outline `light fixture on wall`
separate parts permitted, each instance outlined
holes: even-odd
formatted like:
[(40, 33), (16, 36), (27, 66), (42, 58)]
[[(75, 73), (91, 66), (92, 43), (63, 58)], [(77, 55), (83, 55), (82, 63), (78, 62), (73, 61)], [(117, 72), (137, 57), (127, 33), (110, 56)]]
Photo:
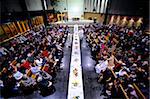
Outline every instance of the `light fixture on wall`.
[(114, 20), (114, 16), (115, 15), (111, 16), (111, 20), (110, 20), (109, 24), (113, 24)]
[(87, 11), (87, 8), (85, 8), (85, 11)]
[(130, 23), (133, 23), (134, 21), (132, 17), (130, 20)]
[(116, 24), (119, 24), (120, 20), (120, 16), (118, 16), (116, 22)]
[(128, 26), (131, 27), (132, 26), (134, 22), (133, 18), (132, 17), (129, 21)]
[(142, 23), (142, 18), (139, 18), (137, 22)]
[(95, 7), (93, 10), (94, 14), (96, 11)]
[(123, 22), (126, 22), (127, 21), (127, 17), (124, 17), (123, 20)]
[(144, 22), (142, 22), (143, 18), (139, 18), (136, 23), (136, 27), (142, 26), (140, 25)]
[(124, 17), (122, 21), (122, 25), (121, 23), (122, 26), (126, 25), (127, 21), (127, 17)]

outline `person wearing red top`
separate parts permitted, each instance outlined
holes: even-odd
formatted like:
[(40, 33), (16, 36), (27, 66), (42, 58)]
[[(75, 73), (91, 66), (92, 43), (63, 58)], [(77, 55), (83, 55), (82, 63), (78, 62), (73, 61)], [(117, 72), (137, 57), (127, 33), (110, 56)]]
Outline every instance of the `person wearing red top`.
[(30, 62), (26, 60), (20, 65), (26, 69), (30, 69)]
[(45, 47), (44, 50), (42, 52), (42, 56), (46, 57), (50, 56), (49, 55), (48, 49), (47, 51)]

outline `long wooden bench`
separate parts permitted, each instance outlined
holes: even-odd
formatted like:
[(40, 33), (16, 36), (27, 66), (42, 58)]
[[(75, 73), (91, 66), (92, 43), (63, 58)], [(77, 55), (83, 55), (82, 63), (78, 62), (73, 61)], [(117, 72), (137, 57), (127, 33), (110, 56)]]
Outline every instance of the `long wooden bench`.
[[(135, 90), (136, 91), (138, 96), (139, 96), (140, 99), (146, 99), (146, 97), (144, 95), (135, 83), (131, 84), (134, 86)], [(127, 74), (128, 79), (129, 77), (129, 75)]]
[[(119, 86), (124, 95), (126, 99), (130, 99), (129, 98), (122, 85), (120, 83)], [(110, 69), (114, 77), (117, 78), (117, 77), (113, 70), (111, 69)]]
[[(1, 42), (0, 43), (1, 44), (9, 41), (19, 36), (23, 35), (27, 35), (29, 32), (29, 30), (25, 31), (27, 32), (17, 33), (19, 34), (15, 35), (14, 36), (7, 39)], [(42, 23), (41, 25), (35, 26), (38, 27), (39, 27), (43, 25)]]
[[(130, 99), (129, 98), (122, 85), (120, 83), (119, 86), (121, 89), (126, 99)], [(117, 78), (117, 77), (113, 70), (111, 69), (110, 69), (114, 77)]]
[(5, 41), (0, 42), (0, 44), (7, 42), (13, 39), (26, 33), (29, 33), (27, 32), (22, 32), (24, 33), (20, 33), (14, 36), (9, 38), (10, 39), (3, 40)]
[[(133, 85), (137, 94), (139, 98), (140, 99), (146, 99), (146, 98), (141, 91), (134, 82), (132, 85)], [(113, 70), (111, 70), (114, 76), (116, 77), (116, 75)], [(129, 75), (127, 74), (128, 79), (129, 77)]]

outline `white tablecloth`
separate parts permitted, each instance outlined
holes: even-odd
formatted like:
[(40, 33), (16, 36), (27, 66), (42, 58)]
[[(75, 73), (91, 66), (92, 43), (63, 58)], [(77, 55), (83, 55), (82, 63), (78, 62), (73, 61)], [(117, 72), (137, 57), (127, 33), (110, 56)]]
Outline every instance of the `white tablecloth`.
[(80, 41), (78, 31), (78, 27), (76, 24), (74, 27), (73, 41), (72, 48), (71, 60), (70, 69), (69, 79), (68, 94), (68, 99), (84, 99), (83, 86), (82, 74), (81, 59), (80, 45)]

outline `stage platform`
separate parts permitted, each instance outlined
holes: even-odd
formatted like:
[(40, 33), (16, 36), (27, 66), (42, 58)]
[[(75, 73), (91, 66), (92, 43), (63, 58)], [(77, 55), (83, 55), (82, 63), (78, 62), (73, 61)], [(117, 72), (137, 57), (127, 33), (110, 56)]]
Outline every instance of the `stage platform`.
[(72, 26), (76, 24), (80, 26), (80, 25), (84, 25), (88, 24), (93, 23), (93, 20), (77, 20), (79, 21), (67, 20), (69, 21), (64, 22), (66, 21), (59, 21), (52, 24), (54, 24), (67, 25)]

